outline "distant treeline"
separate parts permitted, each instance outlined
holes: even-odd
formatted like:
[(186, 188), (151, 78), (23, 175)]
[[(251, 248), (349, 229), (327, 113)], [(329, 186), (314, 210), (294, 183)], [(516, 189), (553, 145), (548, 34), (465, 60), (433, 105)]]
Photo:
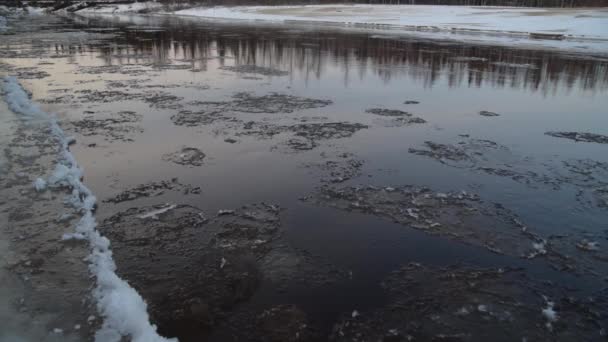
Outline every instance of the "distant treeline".
[[(285, 5), (330, 4), (400, 4), (404, 5), (408, 4), (417, 5), (453, 5), (476, 6), (505, 6), (528, 7), (560, 7), (564, 8), (575, 7), (608, 7), (608, 0), (350, 0), (346, 1), (334, 0), (157, 0), (157, 2), (164, 3), (170, 5), (179, 5), (186, 6), (193, 5), (206, 6), (264, 5)], [(0, 4), (21, 6), (25, 5), (36, 6), (54, 6), (80, 3), (84, 0), (0, 0)], [(115, 3), (123, 3), (138, 2), (133, 0), (116, 0)], [(95, 0), (87, 0), (88, 4), (98, 2)], [(146, 0), (140, 0), (141, 3)]]

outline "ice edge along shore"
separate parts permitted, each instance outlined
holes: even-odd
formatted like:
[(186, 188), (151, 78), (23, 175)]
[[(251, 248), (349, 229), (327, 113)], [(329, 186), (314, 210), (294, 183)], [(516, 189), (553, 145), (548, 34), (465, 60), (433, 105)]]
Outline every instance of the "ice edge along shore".
[(169, 339), (158, 335), (155, 325), (151, 324), (144, 299), (125, 281), (116, 274), (116, 267), (110, 248), (110, 241), (99, 233), (94, 215), (96, 198), (90, 189), (82, 183), (83, 170), (78, 164), (74, 155), (69, 151), (69, 146), (74, 140), (65, 134), (54, 115), (43, 111), (33, 102), (15, 77), (4, 77), (1, 81), (1, 92), (10, 109), (26, 122), (33, 121), (48, 123), (52, 134), (60, 145), (58, 162), (51, 176), (45, 181), (38, 179), (33, 186), (39, 191), (44, 191), (46, 187), (72, 189), (67, 201), (82, 215), (75, 228), (75, 233), (65, 234), (61, 239), (82, 239), (88, 241), (91, 251), (87, 259), (90, 271), (96, 280), (96, 286), (92, 293), (97, 303), (97, 310), (104, 320), (102, 325), (95, 335), (95, 342), (120, 342), (123, 336), (129, 336), (133, 342), (176, 342), (178, 339)]

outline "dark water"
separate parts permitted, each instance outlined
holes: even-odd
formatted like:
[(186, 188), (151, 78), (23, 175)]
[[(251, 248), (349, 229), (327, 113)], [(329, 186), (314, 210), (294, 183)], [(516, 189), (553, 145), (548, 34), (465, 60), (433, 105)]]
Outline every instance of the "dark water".
[[(590, 235), (605, 249), (608, 211), (576, 196), (582, 188), (560, 178), (559, 190), (533, 180), (527, 181), (480, 171), (480, 167), (503, 165), (553, 176), (564, 172), (562, 161), (587, 159), (608, 163), (607, 145), (571, 141), (544, 135), (549, 131), (572, 131), (608, 134), (608, 62), (605, 56), (581, 56), (568, 53), (489, 46), (481, 46), (306, 27), (234, 24), (160, 18), (72, 18), (35, 18), (31, 24), (19, 23), (21, 32), (4, 40), (0, 61), (15, 66), (6, 73), (19, 74), (18, 68), (31, 67), (48, 72), (48, 76), (23, 81), (39, 102), (71, 94), (77, 96), (44, 103), (44, 108), (56, 113), (79, 140), (72, 150), (85, 169), (85, 181), (102, 200), (139, 184), (178, 177), (181, 183), (202, 187), (202, 194), (195, 196), (168, 191), (159, 196), (119, 204), (101, 203), (97, 213), (99, 220), (130, 207), (172, 202), (193, 205), (208, 213), (263, 201), (280, 205), (288, 242), (352, 274), (349, 279), (318, 288), (294, 286), (279, 294), (267, 281), (241, 307), (262, 308), (281, 303), (294, 303), (310, 316), (312, 324), (325, 334), (345, 312), (373, 310), (390, 302), (379, 283), (393, 270), (412, 261), (434, 266), (462, 264), (478, 267), (523, 267), (531, 277), (552, 280), (585, 292), (605, 287), (606, 260), (599, 258), (587, 264), (597, 273), (557, 271), (545, 260), (495, 254), (481, 247), (423, 233), (375, 216), (320, 207), (299, 200), (329, 182), (327, 172), (313, 165), (346, 152), (364, 163), (357, 174), (344, 182), (329, 186), (368, 185), (384, 186), (419, 185), (446, 192), (466, 190), (508, 208), (543, 237), (564, 233), (578, 241)], [(251, 121), (289, 126), (299, 122), (354, 122), (369, 126), (345, 137), (334, 136), (316, 141), (313, 149), (290, 149), (291, 132), (283, 130), (277, 134), (242, 135), (242, 127), (223, 120), (191, 127), (175, 125), (170, 118), (180, 111), (197, 109), (193, 101), (229, 101), (240, 91), (260, 96), (275, 93), (333, 101), (332, 105), (289, 112), (235, 114), (244, 122)], [(455, 144), (469, 137), (494, 141), (508, 149), (497, 155), (482, 155), (471, 164), (445, 163), (409, 152), (410, 148), (422, 148), (425, 141)], [(127, 110), (142, 115), (137, 128), (125, 133), (131, 141), (111, 138), (105, 130), (94, 130), (86, 135), (68, 123), (89, 115), (110, 114)], [(175, 106), (155, 107), (136, 98), (86, 98), (74, 91), (86, 89), (151, 94), (159, 90), (181, 98)], [(191, 167), (170, 163), (161, 157), (184, 146), (195, 147), (207, 154), (203, 166)], [(400, 109), (427, 121), (423, 124), (398, 126), (388, 118), (365, 113), (370, 108)], [(161, 331), (190, 340), (199, 340), (197, 326), (185, 331), (161, 325)], [(270, 74), (236, 72), (220, 68), (253, 65), (269, 69)], [(218, 328), (209, 335), (211, 340), (224, 340), (225, 328)], [(483, 110), (499, 113), (497, 117), (479, 116)], [(608, 184), (608, 178), (599, 174), (599, 185)], [(101, 66), (117, 66), (117, 70), (105, 69), (89, 69)], [(133, 85), (163, 86), (136, 89)], [(226, 143), (226, 138), (235, 138), (238, 143)], [(128, 84), (122, 88), (111, 80)]]

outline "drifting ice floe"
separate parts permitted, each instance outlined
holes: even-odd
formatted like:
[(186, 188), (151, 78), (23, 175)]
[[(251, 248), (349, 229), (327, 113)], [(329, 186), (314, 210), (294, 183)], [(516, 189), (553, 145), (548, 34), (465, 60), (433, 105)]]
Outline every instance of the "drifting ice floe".
[(34, 187), (36, 190), (36, 191), (40, 192), (45, 190), (47, 186), (47, 182), (43, 179), (41, 178), (37, 178), (34, 182)]
[(150, 218), (154, 219), (158, 219), (157, 215), (162, 214), (178, 207), (174, 204), (170, 204), (172, 205), (167, 204), (167, 205), (159, 209), (149, 212), (146, 213), (139, 216), (138, 217), (142, 219)]
[(547, 302), (547, 307), (542, 309), (542, 311), (541, 311), (543, 315), (546, 319), (547, 321), (546, 326), (550, 331), (552, 328), (552, 323), (558, 320), (558, 316), (557, 312), (554, 309), (554, 302), (550, 301), (545, 298)]
[[(62, 239), (74, 239), (83, 238), (89, 241), (91, 252), (88, 258), (90, 271), (96, 278), (97, 283), (93, 293), (97, 303), (97, 308), (104, 321), (102, 326), (95, 336), (96, 342), (116, 342), (121, 341), (123, 336), (129, 336), (133, 342), (158, 342), (177, 341), (177, 339), (168, 339), (158, 335), (155, 325), (150, 323), (147, 311), (147, 305), (141, 296), (124, 280), (118, 277), (110, 246), (110, 241), (101, 235), (96, 229), (97, 223), (93, 215), (96, 199), (90, 190), (81, 181), (84, 172), (79, 166), (68, 147), (72, 140), (64, 132), (53, 115), (44, 112), (35, 104), (31, 100), (16, 78), (12, 77), (5, 77), (2, 81), (2, 94), (10, 109), (27, 120), (45, 121), (49, 124), (52, 133), (61, 145), (59, 161), (52, 175), (48, 180), (48, 187), (67, 187), (73, 190), (68, 202), (83, 215), (76, 226), (75, 234), (65, 234)], [(42, 184), (37, 181), (36, 188)]]

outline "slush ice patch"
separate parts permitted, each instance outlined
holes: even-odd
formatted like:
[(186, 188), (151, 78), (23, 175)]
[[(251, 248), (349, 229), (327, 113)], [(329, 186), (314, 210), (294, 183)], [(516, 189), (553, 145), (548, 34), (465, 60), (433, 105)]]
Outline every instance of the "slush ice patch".
[(33, 185), (37, 192), (41, 192), (45, 190), (47, 186), (47, 182), (41, 178), (37, 178), (34, 182)]

